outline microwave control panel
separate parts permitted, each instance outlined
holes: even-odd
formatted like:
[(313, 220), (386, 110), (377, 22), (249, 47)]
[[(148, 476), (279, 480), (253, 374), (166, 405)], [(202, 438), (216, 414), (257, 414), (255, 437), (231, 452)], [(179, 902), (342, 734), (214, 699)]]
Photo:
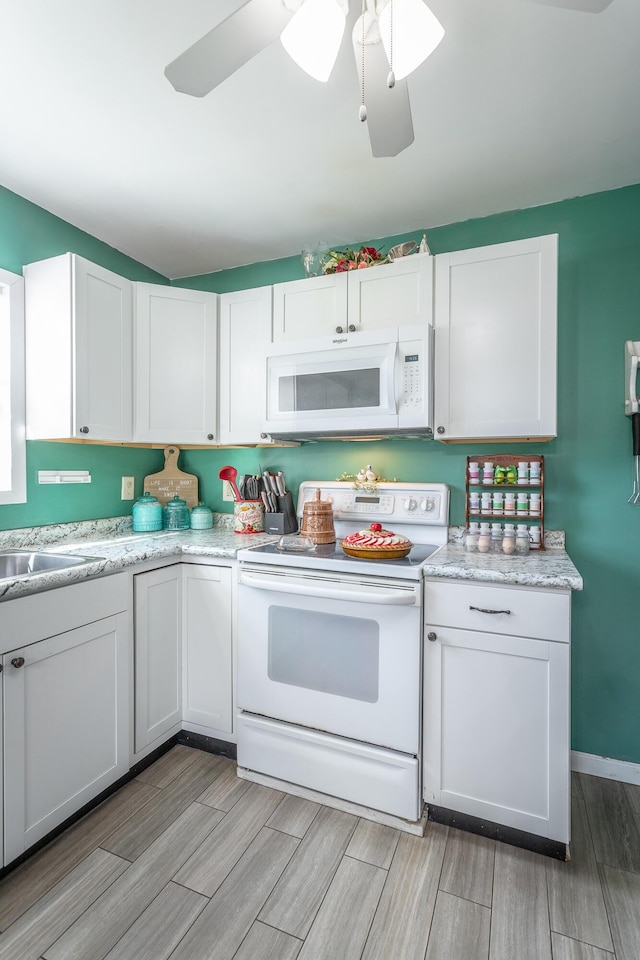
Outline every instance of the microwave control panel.
[(419, 345), (415, 344), (415, 351), (407, 352), (407, 346), (411, 350), (412, 345), (400, 344), (401, 380), (401, 391), (399, 399), (399, 405), (400, 411), (409, 412), (420, 409), (423, 404), (423, 363), (421, 352), (417, 349)]

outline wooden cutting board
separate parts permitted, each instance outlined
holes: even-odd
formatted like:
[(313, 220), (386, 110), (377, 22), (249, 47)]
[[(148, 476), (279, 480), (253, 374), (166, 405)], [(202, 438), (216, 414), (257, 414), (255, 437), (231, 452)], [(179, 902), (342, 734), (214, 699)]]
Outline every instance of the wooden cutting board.
[(186, 473), (178, 469), (178, 457), (181, 450), (175, 446), (169, 446), (164, 449), (165, 461), (165, 466), (162, 471), (145, 477), (143, 490), (152, 494), (164, 505), (176, 495), (186, 501), (188, 507), (192, 508), (198, 504), (198, 478), (194, 475)]

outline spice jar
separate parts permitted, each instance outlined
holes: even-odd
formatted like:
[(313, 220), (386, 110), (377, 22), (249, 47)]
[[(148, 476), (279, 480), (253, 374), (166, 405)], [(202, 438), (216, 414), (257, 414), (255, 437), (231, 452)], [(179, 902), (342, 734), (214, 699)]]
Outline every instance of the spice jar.
[(478, 552), (478, 543), (480, 532), (478, 522), (471, 522), (465, 533), (465, 550), (468, 552)]
[(512, 555), (515, 551), (515, 534), (516, 532), (513, 525), (509, 524), (505, 525), (504, 534), (502, 542), (502, 550), (505, 555)]
[(480, 531), (478, 541), (478, 553), (489, 553), (491, 541), (491, 536), (489, 523), (480, 523)]
[(515, 541), (515, 551), (516, 555), (528, 555), (530, 546), (529, 532), (527, 526), (522, 524), (518, 524), (517, 527)]
[(489, 461), (485, 461), (483, 466), (482, 481), (486, 484), (492, 484), (494, 480), (494, 467), (493, 462)]
[(491, 533), (490, 552), (501, 552), (502, 550), (503, 531), (501, 523), (493, 523), (491, 526)]

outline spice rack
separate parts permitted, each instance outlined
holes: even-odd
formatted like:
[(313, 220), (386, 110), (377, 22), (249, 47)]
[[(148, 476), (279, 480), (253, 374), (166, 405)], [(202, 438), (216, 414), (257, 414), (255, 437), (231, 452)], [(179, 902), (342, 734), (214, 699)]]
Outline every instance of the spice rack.
[[(515, 467), (517, 472), (517, 463), (524, 460), (524, 456), (517, 458), (512, 454), (484, 455), (481, 461), (477, 456), (467, 457), (465, 479), (465, 525), (468, 529), (470, 520), (485, 521), (489, 520), (510, 523), (525, 523), (530, 526), (532, 520), (540, 529), (540, 549), (544, 549), (544, 456), (526, 454), (528, 464), (539, 463), (540, 467), (539, 483), (525, 483), (513, 482), (487, 483), (483, 481), (483, 470), (484, 462), (491, 462), (496, 467)], [(521, 491), (540, 493), (540, 513), (532, 514), (529, 509), (526, 514), (516, 512), (512, 514), (488, 512), (481, 513), (480, 506), (477, 511), (470, 508), (470, 491), (500, 491), (514, 493)], [(480, 462), (478, 482), (470, 480), (469, 467), (470, 462)]]

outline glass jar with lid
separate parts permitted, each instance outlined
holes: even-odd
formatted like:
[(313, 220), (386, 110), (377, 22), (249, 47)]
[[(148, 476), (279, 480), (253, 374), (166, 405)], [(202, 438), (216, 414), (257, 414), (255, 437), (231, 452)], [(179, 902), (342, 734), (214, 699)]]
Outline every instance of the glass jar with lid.
[(163, 516), (161, 504), (155, 496), (147, 492), (134, 503), (132, 509), (132, 527), (135, 532), (151, 532), (161, 530), (163, 525)]
[(190, 525), (190, 520), (189, 509), (185, 501), (176, 494), (172, 499), (167, 502), (164, 509), (163, 525), (166, 530), (180, 530), (189, 529)]
[(213, 513), (211, 509), (202, 502), (200, 502), (192, 509), (190, 519), (190, 525), (192, 529), (209, 529), (213, 527)]

